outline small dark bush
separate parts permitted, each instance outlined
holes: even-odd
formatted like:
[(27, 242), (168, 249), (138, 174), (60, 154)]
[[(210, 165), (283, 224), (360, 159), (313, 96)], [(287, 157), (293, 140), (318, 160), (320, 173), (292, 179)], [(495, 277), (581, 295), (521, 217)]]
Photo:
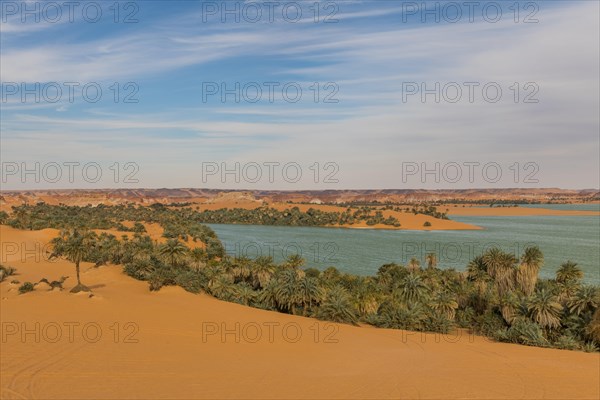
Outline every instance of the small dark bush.
[(33, 291), (34, 290), (34, 286), (33, 283), (29, 282), (25, 282), (24, 284), (19, 287), (19, 293), (22, 294)]

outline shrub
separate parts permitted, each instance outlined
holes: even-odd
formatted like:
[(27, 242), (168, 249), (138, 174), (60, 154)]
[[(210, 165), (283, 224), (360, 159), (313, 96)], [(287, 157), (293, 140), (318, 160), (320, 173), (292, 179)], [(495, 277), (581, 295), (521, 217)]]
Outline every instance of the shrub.
[(157, 268), (158, 264), (156, 259), (152, 260), (140, 260), (129, 263), (124, 266), (123, 271), (128, 275), (136, 279), (141, 280), (148, 280), (152, 274)]
[(178, 274), (175, 278), (175, 284), (180, 286), (187, 291), (194, 293), (198, 293), (206, 287), (208, 281), (206, 277), (202, 274), (194, 271), (189, 270)]
[(474, 324), (475, 319), (476, 321), (476, 314), (475, 310), (471, 307), (467, 307), (464, 309), (457, 309), (455, 320), (457, 325), (462, 328), (471, 328)]
[(428, 221), (427, 221), (422, 225), (425, 227), (430, 227), (432, 226), (430, 222)]
[(530, 320), (523, 318), (518, 318), (512, 326), (507, 331), (507, 341), (514, 343), (522, 344), (531, 346), (548, 347), (549, 343), (544, 336), (541, 326)]
[(34, 286), (33, 283), (29, 282), (25, 282), (24, 284), (19, 287), (19, 293), (22, 294), (33, 291), (34, 290)]
[(178, 273), (174, 268), (162, 265), (157, 268), (149, 275), (148, 279), (150, 283), (150, 291), (158, 291), (161, 287), (176, 284), (176, 280)]
[(580, 345), (578, 341), (573, 337), (569, 335), (563, 335), (558, 338), (558, 340), (554, 343), (554, 347), (561, 349), (568, 350), (576, 350), (580, 348)]
[(450, 332), (454, 326), (454, 323), (450, 320), (444, 315), (440, 313), (434, 313), (433, 315), (429, 315), (424, 322), (424, 329), (430, 332), (434, 332), (446, 334)]
[(15, 268), (2, 265), (0, 265), (0, 282), (4, 281), (7, 277), (15, 274), (16, 270)]
[(581, 347), (582, 350), (589, 353), (598, 352), (599, 350), (599, 348), (595, 343), (591, 342), (585, 342)]
[(315, 268), (308, 268), (304, 270), (307, 277), (311, 277), (318, 278), (321, 272), (317, 269)]
[(476, 329), (478, 333), (494, 337), (495, 334), (500, 330), (507, 328), (507, 325), (501, 315), (492, 311), (493, 310), (488, 310), (482, 315), (478, 316)]

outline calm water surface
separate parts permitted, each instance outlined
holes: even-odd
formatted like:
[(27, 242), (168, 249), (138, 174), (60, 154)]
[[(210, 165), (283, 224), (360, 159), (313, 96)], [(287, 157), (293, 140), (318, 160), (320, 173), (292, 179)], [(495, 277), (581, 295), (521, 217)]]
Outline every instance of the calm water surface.
[(550, 278), (562, 262), (569, 260), (576, 261), (584, 271), (587, 282), (600, 284), (600, 217), (565, 216), (503, 217), (455, 216), (451, 219), (481, 226), (484, 230), (474, 231), (398, 231), (305, 227), (289, 227), (210, 224), (223, 242), (229, 255), (253, 257), (269, 254), (279, 261), (292, 254), (300, 254), (305, 258), (307, 266), (324, 269), (332, 265), (343, 271), (363, 275), (373, 275), (382, 264), (393, 262), (404, 263), (415, 257), (423, 262), (427, 253), (434, 252), (438, 255), (439, 267), (463, 270), (470, 259), (491, 247), (499, 247), (518, 256), (527, 245), (538, 245), (546, 258), (540, 275)]

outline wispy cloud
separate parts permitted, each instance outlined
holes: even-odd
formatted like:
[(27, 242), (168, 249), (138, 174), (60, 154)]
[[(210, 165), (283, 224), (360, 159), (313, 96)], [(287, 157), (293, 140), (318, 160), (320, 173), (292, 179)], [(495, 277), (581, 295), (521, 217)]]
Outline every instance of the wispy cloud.
[[(540, 186), (589, 187), (598, 185), (599, 73), (598, 3), (576, 2), (545, 9), (539, 14), (540, 24), (515, 24), (510, 18), (493, 25), (484, 21), (460, 24), (402, 24), (398, 18), (400, 7), (350, 9), (337, 24), (202, 24), (197, 17), (170, 14), (146, 24), (90, 38), (29, 31), (27, 41), (19, 34), (4, 36), (0, 77), (4, 82), (137, 81), (146, 95), (136, 107), (112, 103), (21, 104), (13, 101), (4, 105), (2, 155), (17, 159), (31, 157), (31, 144), (36, 142), (38, 157), (65, 159), (75, 154), (88, 159), (108, 151), (139, 159), (149, 170), (166, 169), (178, 177), (167, 182), (189, 187), (189, 172), (202, 160), (329, 160), (338, 162), (345, 175), (344, 187), (401, 187), (397, 175), (402, 161), (448, 160), (537, 161), (542, 168)], [(339, 104), (314, 102), (309, 93), (296, 105), (284, 102), (232, 103), (202, 103), (198, 91), (203, 80), (243, 81), (295, 81), (304, 84), (334, 82), (339, 86)], [(502, 102), (494, 104), (480, 100), (455, 104), (418, 101), (419, 95), (403, 102), (401, 85), (406, 82), (459, 82), (498, 82), (505, 91)], [(534, 82), (539, 88), (538, 105), (511, 101), (513, 83)], [(158, 173), (151, 186), (167, 185)]]

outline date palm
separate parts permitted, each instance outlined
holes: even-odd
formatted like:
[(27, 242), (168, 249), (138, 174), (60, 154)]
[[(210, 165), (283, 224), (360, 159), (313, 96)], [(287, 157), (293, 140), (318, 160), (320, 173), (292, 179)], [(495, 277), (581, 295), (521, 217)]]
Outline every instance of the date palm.
[(80, 278), (80, 263), (89, 255), (92, 250), (96, 240), (96, 234), (91, 231), (80, 231), (76, 229), (72, 231), (62, 231), (59, 237), (52, 240), (52, 244), (54, 249), (54, 255), (62, 256), (75, 264), (76, 271), (77, 285), (70, 291), (76, 293), (82, 291), (91, 291), (88, 287), (82, 284)]
[(441, 314), (445, 316), (449, 320), (454, 320), (458, 303), (456, 300), (456, 296), (448, 291), (442, 291), (435, 296), (432, 303), (432, 308), (437, 311)]
[(570, 312), (578, 316), (582, 314), (588, 310), (595, 310), (600, 304), (600, 292), (598, 288), (593, 286), (587, 286), (587, 285), (580, 288), (575, 294), (568, 302), (568, 307)]
[(304, 265), (305, 261), (301, 256), (297, 254), (289, 255), (285, 262), (285, 265), (290, 268), (294, 269), (298, 269)]
[(537, 246), (532, 247), (527, 247), (524, 252), (521, 258), (521, 261), (516, 273), (516, 279), (520, 289), (527, 296), (531, 295), (534, 291), (540, 269), (543, 264), (543, 254)]
[(295, 315), (296, 307), (300, 303), (299, 289), (299, 279), (295, 270), (285, 270), (278, 276), (275, 294), (278, 305), (283, 309)]
[(405, 276), (400, 282), (398, 288), (399, 289), (398, 293), (401, 300), (407, 303), (410, 302), (417, 302), (421, 301), (425, 299), (428, 293), (428, 288), (425, 284), (422, 278), (416, 274), (412, 273)]
[(312, 277), (306, 277), (306, 276), (299, 280), (298, 286), (299, 296), (299, 301), (303, 308), (303, 315), (307, 316), (312, 309), (313, 305), (317, 304), (322, 300), (323, 296), (323, 291), (319, 285), (318, 280)]
[(532, 319), (541, 326), (548, 329), (552, 329), (557, 328), (561, 325), (560, 318), (562, 311), (562, 307), (557, 298), (553, 293), (546, 289), (542, 289), (537, 291), (536, 291), (530, 300), (528, 306), (528, 310)]
[(407, 265), (408, 270), (412, 272), (418, 271), (420, 268), (420, 261), (416, 258), (414, 257), (410, 259)]
[(556, 281), (561, 284), (569, 282), (579, 282), (583, 277), (583, 272), (577, 265), (577, 263), (571, 261), (567, 261), (560, 266), (556, 273)]
[(207, 258), (206, 251), (203, 249), (198, 247), (193, 249), (189, 252), (189, 256), (196, 270), (200, 270), (205, 264)]
[(506, 253), (497, 248), (492, 248), (483, 255), (483, 262), (485, 263), (488, 274), (493, 278), (499, 295), (501, 296), (515, 289), (516, 271), (515, 265), (517, 260), (512, 254)]
[(500, 297), (499, 302), (500, 310), (502, 315), (504, 319), (509, 325), (513, 324), (516, 318), (520, 316), (520, 311), (522, 306), (520, 298), (516, 294), (515, 292), (509, 292)]
[(487, 266), (482, 256), (477, 256), (468, 263), (467, 268), (467, 279), (472, 282), (478, 293), (479, 297), (483, 297), (487, 291), (489, 283), (493, 281), (487, 270)]
[(246, 257), (242, 257), (237, 259), (232, 269), (232, 272), (235, 278), (239, 280), (245, 280), (251, 276), (250, 260)]
[(252, 270), (251, 273), (253, 277), (255, 287), (265, 288), (271, 280), (275, 272), (275, 268), (271, 257), (264, 257), (264, 256), (256, 259), (252, 266)]
[(428, 268), (431, 269), (436, 268), (438, 263), (437, 255), (434, 253), (428, 253), (425, 258), (427, 265)]
[(251, 287), (245, 284), (235, 286), (234, 294), (237, 301), (241, 304), (247, 306), (251, 305), (257, 296), (257, 294)]
[(594, 314), (593, 315), (592, 319), (586, 329), (586, 333), (594, 340), (599, 343), (600, 343), (600, 308), (597, 308)]
[(230, 275), (222, 275), (217, 273), (209, 280), (208, 287), (211, 294), (216, 297), (220, 299), (229, 299), (232, 291), (233, 280)]
[(373, 314), (376, 314), (381, 302), (381, 293), (375, 281), (369, 277), (357, 287), (355, 292), (356, 308), (361, 316), (365, 316)]
[(183, 243), (176, 239), (170, 239), (165, 243), (159, 246), (159, 254), (168, 262), (170, 266), (176, 266), (184, 258), (188, 251), (188, 249)]
[(276, 298), (277, 282), (274, 280), (270, 280), (262, 289), (259, 293), (257, 299), (258, 305), (262, 308), (270, 310), (274, 310), (277, 309), (277, 296)]
[(358, 321), (358, 319), (350, 297), (346, 290), (342, 286), (337, 286), (328, 291), (322, 304), (319, 308), (317, 315), (320, 319), (336, 322), (353, 324), (354, 326)]

